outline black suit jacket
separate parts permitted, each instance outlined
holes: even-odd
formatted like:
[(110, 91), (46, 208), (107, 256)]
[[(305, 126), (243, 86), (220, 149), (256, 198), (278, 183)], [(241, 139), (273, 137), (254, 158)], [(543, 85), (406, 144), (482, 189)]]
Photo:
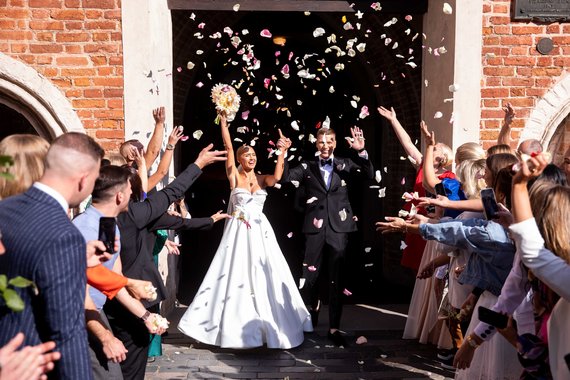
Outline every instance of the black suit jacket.
[(161, 229), (172, 229), (176, 230), (191, 229), (206, 229), (212, 227), (214, 221), (210, 218), (198, 218), (186, 219), (165, 214), (169, 206), (174, 200), (179, 200), (202, 172), (196, 165), (192, 164), (184, 171), (170, 184), (162, 190), (151, 194), (144, 202), (130, 202), (128, 211), (120, 214), (117, 219), (121, 237), (121, 258), (123, 274), (127, 277), (150, 281), (157, 290), (157, 299), (153, 301), (142, 301), (146, 308), (151, 306), (166, 298), (167, 292), (157, 267), (154, 263), (153, 250), (156, 238), (154, 231)]
[(299, 187), (304, 185), (306, 200), (311, 202), (305, 204), (304, 219), (302, 233), (316, 233), (323, 230), (315, 225), (313, 221), (323, 219), (323, 226), (329, 225), (335, 232), (346, 233), (356, 231), (357, 225), (353, 218), (353, 212), (348, 195), (348, 183), (351, 176), (359, 173), (371, 179), (374, 177), (374, 170), (371, 162), (367, 159), (355, 155), (354, 159), (335, 156), (333, 160), (333, 170), (331, 174), (331, 180), (329, 189), (327, 189), (320, 170), (318, 157), (312, 160), (304, 161), (298, 166), (289, 170), (286, 163), (283, 182), (299, 181)]

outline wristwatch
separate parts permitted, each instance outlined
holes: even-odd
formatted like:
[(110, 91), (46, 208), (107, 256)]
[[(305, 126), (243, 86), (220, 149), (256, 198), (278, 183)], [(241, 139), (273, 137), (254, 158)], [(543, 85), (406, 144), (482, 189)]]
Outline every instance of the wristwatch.
[(174, 145), (169, 143), (168, 145), (167, 143), (166, 150), (172, 150), (176, 147)]
[(140, 320), (142, 320), (144, 322), (149, 318), (151, 314), (150, 311), (147, 310), (140, 318)]

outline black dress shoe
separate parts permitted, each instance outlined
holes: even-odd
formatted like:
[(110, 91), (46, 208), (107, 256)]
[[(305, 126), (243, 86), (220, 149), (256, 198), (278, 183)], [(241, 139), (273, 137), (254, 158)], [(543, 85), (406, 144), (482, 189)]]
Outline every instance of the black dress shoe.
[(338, 330), (333, 333), (329, 331), (327, 336), (329, 340), (331, 340), (336, 346), (341, 347), (348, 347), (348, 345), (346, 341), (339, 331)]
[(313, 328), (316, 328), (317, 324), (318, 326), (318, 322), (319, 314), (320, 310), (310, 310), (309, 312), (310, 314)]

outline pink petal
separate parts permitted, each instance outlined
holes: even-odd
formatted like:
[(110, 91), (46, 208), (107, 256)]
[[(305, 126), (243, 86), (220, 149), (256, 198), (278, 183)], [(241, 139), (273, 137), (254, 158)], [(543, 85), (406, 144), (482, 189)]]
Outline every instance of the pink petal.
[(318, 219), (314, 218), (313, 223), (313, 224), (315, 227), (320, 229), (321, 228), (323, 223), (323, 219)]
[(411, 21), (412, 20), (412, 16), (410, 15), (406, 15), (405, 18), (406, 21)]
[(295, 53), (291, 52), (289, 54), (288, 60), (291, 60), (294, 54)]
[(189, 138), (190, 137), (185, 135), (181, 137), (180, 140), (183, 141), (187, 141)]
[(180, 72), (182, 72), (182, 68), (181, 67), (177, 67), (177, 71)]
[(260, 33), (261, 36), (267, 38), (271, 38), (272, 36), (271, 32), (267, 29), (263, 29)]
[(268, 143), (270, 144), (268, 145), (275, 146), (275, 143), (271, 140), (270, 139)]
[(343, 291), (343, 294), (347, 296), (351, 296), (352, 295), (352, 291), (351, 293), (348, 289), (345, 288)]
[(243, 120), (247, 120), (249, 115), (250, 111), (243, 111), (241, 115), (241, 116)]
[(318, 269), (314, 266), (309, 266), (307, 269), (311, 272), (314, 272)]
[(205, 85), (201, 82), (198, 82), (196, 85), (196, 87), (200, 88), (204, 86)]
[(269, 78), (265, 78), (264, 81), (264, 87), (267, 89), (269, 86), (271, 79)]
[(281, 51), (276, 51), (275, 53), (275, 57), (279, 57), (281, 55)]
[(289, 74), (289, 65), (287, 64), (285, 64), (282, 69), (281, 72), (281, 73), (285, 75)]
[(401, 185), (405, 185), (406, 181), (404, 176), (401, 180)]
[(205, 25), (205, 23), (203, 22), (199, 24), (198, 27), (200, 29), (204, 29)]
[(288, 238), (291, 238), (293, 236), (293, 232), (289, 232), (287, 235)]

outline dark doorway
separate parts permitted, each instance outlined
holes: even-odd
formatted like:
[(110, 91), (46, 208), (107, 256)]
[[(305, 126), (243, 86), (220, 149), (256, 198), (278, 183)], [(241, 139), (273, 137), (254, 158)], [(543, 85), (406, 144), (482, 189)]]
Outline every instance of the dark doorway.
[(0, 141), (9, 135), (16, 134), (31, 134), (38, 135), (37, 131), (23, 115), (14, 109), (4, 104), (0, 103), (0, 120), (2, 120), (0, 124)]
[[(401, 194), (410, 188), (414, 177), (413, 169), (399, 158), (404, 154), (393, 134), (376, 113), (378, 105), (393, 106), (401, 110), (399, 117), (404, 125), (414, 126), (410, 133), (414, 138), (418, 137), (421, 83), (421, 38), (412, 38), (421, 34), (421, 16), (404, 18), (405, 14), (366, 12), (362, 19), (337, 13), (259, 12), (173, 11), (175, 123), (184, 125), (188, 135), (199, 129), (203, 134), (199, 140), (191, 139), (185, 143), (178, 159), (178, 168), (183, 168), (194, 160), (200, 149), (212, 141), (218, 149), (222, 148), (219, 126), (214, 124), (215, 110), (210, 98), (211, 87), (218, 83), (234, 84), (242, 98), (240, 110), (231, 128), (235, 148), (242, 144), (254, 142), (259, 160), (257, 169), (264, 174), (274, 169), (274, 158), (268, 158), (268, 150), (278, 138), (277, 127), (294, 141), (290, 166), (296, 166), (299, 158), (312, 158), (316, 149), (310, 138), (328, 117), (339, 141), (335, 155), (347, 156), (347, 145), (343, 138), (350, 135), (350, 127), (357, 125), (365, 131), (368, 151), (373, 162), (384, 178), (380, 183), (361, 180), (351, 183), (351, 201), (359, 220), (359, 231), (352, 235), (348, 250), (347, 287), (353, 294), (345, 302), (406, 302), (413, 277), (399, 267), (399, 239), (384, 239), (375, 232), (373, 223), (385, 215), (394, 215), (401, 206)], [(271, 189), (265, 210), (295, 277), (300, 274), (304, 240), (300, 230), (302, 214), (296, 209), (295, 192), (285, 189)], [(187, 233), (182, 236), (183, 252), (180, 269), (179, 300), (187, 305), (191, 301), (219, 244), (223, 228), (220, 223), (211, 232)], [(223, 165), (209, 166), (187, 195), (192, 215), (207, 216), (226, 207), (229, 189)], [(244, 61), (249, 44), (255, 58), (261, 62), (258, 69), (243, 70), (256, 64)], [(275, 44), (276, 35), (287, 40), (283, 46)], [(273, 38), (261, 37), (262, 29), (269, 30)], [(322, 27), (326, 34), (315, 37), (313, 33)], [(239, 37), (239, 45), (232, 45), (231, 37)], [(385, 187), (386, 197), (379, 197), (379, 189)], [(361, 114), (367, 105), (369, 115)], [(386, 27), (395, 17), (398, 22)], [(187, 67), (189, 61), (194, 65), (190, 71)], [(349, 40), (354, 40), (350, 54)], [(285, 65), (290, 69), (287, 79)], [(299, 128), (291, 126), (295, 120)]]

